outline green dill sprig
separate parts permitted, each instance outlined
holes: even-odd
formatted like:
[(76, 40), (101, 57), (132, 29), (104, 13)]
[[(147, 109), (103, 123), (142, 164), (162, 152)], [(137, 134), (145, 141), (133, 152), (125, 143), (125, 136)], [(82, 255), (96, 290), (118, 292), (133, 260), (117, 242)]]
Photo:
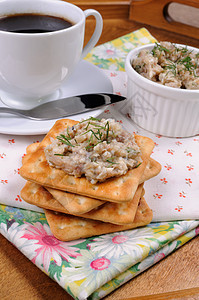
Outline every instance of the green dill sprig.
[(164, 47), (156, 42), (155, 44), (157, 45), (155, 46), (154, 47), (151, 51), (152, 55), (155, 56), (156, 56), (156, 51), (159, 50), (161, 52), (165, 51), (164, 52), (170, 53), (170, 50)]
[(189, 71), (190, 75), (192, 73), (196, 73), (194, 72), (197, 67), (197, 64), (193, 64), (192, 62), (192, 58), (190, 56), (186, 56), (185, 58), (179, 60), (178, 63), (184, 66), (187, 71)]
[(176, 70), (177, 68), (176, 63), (172, 62), (174, 61), (168, 60), (169, 63), (164, 65), (163, 68), (164, 69), (169, 71), (167, 72), (172, 72), (176, 77), (177, 71)]
[(113, 164), (119, 164), (111, 160), (107, 159), (106, 162)]
[(67, 126), (67, 138), (70, 139), (71, 139), (71, 137), (69, 133), (69, 126)]
[[(97, 132), (94, 132), (94, 131), (90, 129), (90, 130), (89, 129), (86, 133), (90, 131), (91, 132), (91, 135), (88, 141), (88, 145), (84, 148), (87, 150), (88, 150), (98, 145), (98, 144), (103, 142), (102, 135), (102, 134), (99, 130), (99, 128)], [(96, 143), (93, 142), (93, 137), (94, 137), (99, 141)], [(99, 136), (99, 137), (97, 136), (98, 134)]]
[(72, 142), (69, 141), (69, 137), (68, 139), (64, 134), (60, 134), (60, 135), (56, 137), (60, 142), (67, 145), (68, 146), (74, 147), (74, 145), (70, 143)]
[(83, 120), (80, 122), (79, 123), (79, 124), (89, 121), (102, 121), (99, 119), (94, 117), (90, 117), (90, 118)]
[(176, 47), (175, 45), (175, 48), (177, 52), (181, 52), (183, 54), (181, 55), (186, 55), (189, 51), (187, 47)]
[[(90, 136), (87, 141), (87, 145), (84, 149), (88, 150), (103, 142), (104, 141), (108, 142), (109, 137), (110, 129), (109, 121), (108, 120), (104, 126), (94, 122), (96, 121), (98, 122), (102, 120), (96, 118), (90, 117), (90, 118), (79, 123), (87, 122), (86, 121), (89, 123), (85, 125), (84, 130), (84, 132), (80, 134), (82, 135), (86, 135), (84, 134), (90, 133)], [(74, 137), (74, 139), (76, 143), (76, 145), (72, 144), (71, 141), (73, 138), (70, 134), (69, 129), (69, 127), (68, 126), (65, 134), (60, 134), (59, 136), (55, 137), (62, 143), (72, 147), (78, 146), (77, 140)], [(90, 124), (93, 127), (89, 128)], [(96, 140), (93, 139), (95, 138)]]
[[(109, 132), (110, 130), (109, 122), (108, 120), (104, 127), (98, 124), (93, 123), (89, 121), (87, 126), (85, 128), (86, 131), (81, 134), (82, 135), (84, 135), (90, 132), (91, 134), (90, 138), (88, 140), (88, 145), (85, 147), (87, 150), (94, 147), (98, 144), (104, 141), (106, 141), (108, 143)], [(91, 129), (88, 129), (89, 124), (95, 126)], [(93, 139), (94, 137), (99, 141), (96, 143), (93, 142)], [(104, 135), (102, 131), (103, 129), (105, 132), (105, 137), (104, 139)]]
[(112, 165), (118, 164), (118, 163), (114, 161), (114, 157), (112, 157), (108, 159), (105, 161), (109, 163), (109, 165), (107, 166), (108, 168), (114, 166)]
[(87, 150), (88, 150), (92, 148), (93, 148), (99, 144), (103, 142), (104, 141), (100, 141), (96, 143), (95, 144), (91, 142), (84, 148)]
[(89, 121), (85, 129), (86, 130), (88, 130), (88, 128), (91, 124), (94, 128), (94, 129), (98, 130), (98, 128), (101, 129), (106, 130), (106, 127), (95, 123), (93, 123)]
[[(90, 129), (81, 134), (82, 135), (84, 135), (90, 132), (91, 132), (91, 136), (89, 140), (90, 142), (91, 138), (93, 138), (94, 135), (97, 140), (101, 140), (101, 132), (99, 130), (96, 132), (93, 131), (95, 130)], [(97, 136), (98, 134), (99, 136), (100, 137)]]
[(138, 168), (141, 164), (141, 163), (142, 162), (138, 163), (139, 164), (134, 167), (134, 168)]

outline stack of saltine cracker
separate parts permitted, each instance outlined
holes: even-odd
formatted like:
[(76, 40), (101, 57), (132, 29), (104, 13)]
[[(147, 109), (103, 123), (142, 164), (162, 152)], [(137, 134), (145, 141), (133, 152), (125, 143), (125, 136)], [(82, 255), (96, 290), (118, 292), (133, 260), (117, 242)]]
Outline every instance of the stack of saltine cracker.
[(20, 175), (28, 181), (21, 192), (21, 197), (28, 203), (35, 205), (44, 209), (46, 217), (52, 232), (55, 237), (63, 241), (68, 241), (87, 237), (130, 229), (146, 225), (152, 221), (152, 211), (148, 206), (144, 198), (144, 190), (143, 186), (145, 181), (157, 175), (161, 169), (161, 165), (150, 157), (154, 147), (154, 143), (150, 138), (135, 135), (135, 139), (140, 148), (142, 156), (142, 162), (138, 167), (128, 171), (125, 175), (109, 179), (102, 183), (92, 184), (84, 177), (78, 178), (67, 174), (62, 170), (49, 165), (44, 154), (44, 148), (52, 142), (52, 139), (59, 135), (68, 126), (72, 126), (78, 122), (67, 119), (58, 120), (42, 141), (43, 142), (31, 144), (27, 148), (27, 153), (23, 160), (23, 164), (20, 170)]

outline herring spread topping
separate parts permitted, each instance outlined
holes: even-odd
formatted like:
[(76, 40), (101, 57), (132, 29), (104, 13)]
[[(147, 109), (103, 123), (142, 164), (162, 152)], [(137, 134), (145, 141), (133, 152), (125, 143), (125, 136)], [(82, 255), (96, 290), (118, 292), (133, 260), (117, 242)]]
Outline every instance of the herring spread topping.
[(189, 49), (185, 46), (177, 46), (169, 42), (161, 42), (157, 43), (151, 51), (147, 50), (141, 50), (136, 58), (133, 60), (132, 65), (135, 70), (141, 75), (150, 80), (169, 87), (194, 90), (192, 89), (199, 89), (199, 52), (195, 52)]
[(52, 143), (45, 148), (45, 155), (48, 162), (51, 166), (62, 169), (68, 174), (77, 177), (85, 176), (92, 184), (105, 181), (106, 179), (123, 175), (130, 169), (137, 167), (141, 162), (141, 155), (139, 147), (136, 143), (133, 135), (123, 129), (120, 123), (117, 122), (113, 119), (99, 119), (91, 117), (91, 118), (82, 121), (72, 127), (68, 127), (53, 140)]

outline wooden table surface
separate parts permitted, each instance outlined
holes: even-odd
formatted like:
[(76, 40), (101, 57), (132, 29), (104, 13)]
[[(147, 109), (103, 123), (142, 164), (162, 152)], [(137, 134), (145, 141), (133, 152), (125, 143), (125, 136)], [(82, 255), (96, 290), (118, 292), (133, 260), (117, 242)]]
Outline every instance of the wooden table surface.
[[(107, 300), (113, 300), (130, 298), (139, 300), (144, 299), (199, 299), (199, 264), (198, 260), (199, 246), (199, 238), (197, 237), (186, 244), (163, 260), (124, 285), (111, 294), (104, 298)], [(0, 234), (0, 299), (4, 300), (17, 299), (43, 300), (58, 299), (70, 300), (72, 299), (60, 286), (41, 271), (32, 263), (17, 249), (2, 236)], [(161, 41), (165, 40), (189, 45), (199, 47), (199, 40), (158, 29), (149, 26), (145, 26), (126, 19), (119, 20), (117, 19), (105, 19), (103, 32), (98, 45), (131, 32), (142, 27), (147, 28), (154, 37)], [(91, 33), (93, 20), (87, 21), (86, 37), (85, 41), (87, 41)]]

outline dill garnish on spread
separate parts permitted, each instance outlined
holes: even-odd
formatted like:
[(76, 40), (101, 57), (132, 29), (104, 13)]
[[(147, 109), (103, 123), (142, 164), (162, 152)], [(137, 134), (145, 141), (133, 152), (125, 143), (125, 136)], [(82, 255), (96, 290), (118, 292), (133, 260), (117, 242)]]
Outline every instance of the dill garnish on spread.
[(195, 52), (187, 48), (187, 46), (177, 46), (169, 42), (162, 42), (156, 43), (151, 51), (147, 50), (142, 50), (134, 60), (132, 63), (133, 68), (140, 74), (148, 79), (163, 85), (171, 87), (186, 89), (199, 89), (199, 52)]
[(130, 169), (137, 167), (142, 162), (140, 150), (135, 141), (134, 136), (123, 129), (119, 123), (112, 119), (99, 119), (91, 117), (91, 118), (82, 121), (71, 127), (67, 127), (65, 131), (59, 134), (53, 142), (45, 148), (45, 153), (48, 163), (57, 168), (63, 169), (68, 174), (78, 177), (84, 176), (92, 183), (102, 182), (109, 178), (123, 175)]

